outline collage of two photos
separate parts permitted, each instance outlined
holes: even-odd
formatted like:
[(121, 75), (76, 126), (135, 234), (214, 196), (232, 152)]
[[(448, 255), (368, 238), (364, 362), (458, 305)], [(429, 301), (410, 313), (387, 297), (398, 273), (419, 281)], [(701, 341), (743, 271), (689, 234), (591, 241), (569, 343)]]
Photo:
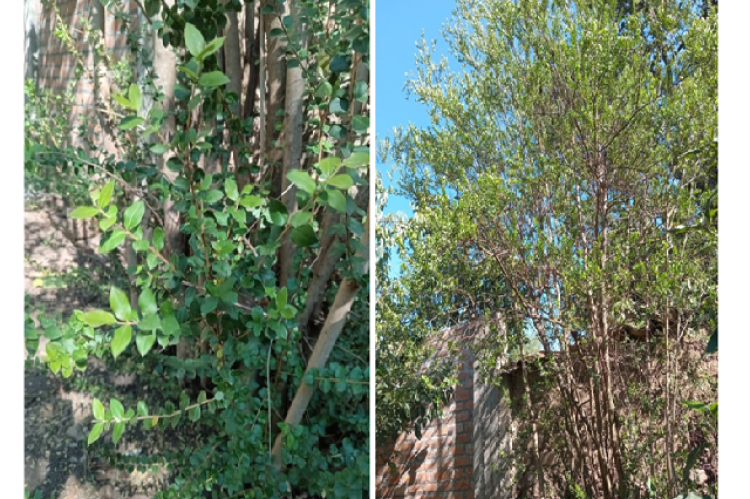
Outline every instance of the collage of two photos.
[(361, 499), (660, 499), (718, 498), (718, 0), (619, 1), (434, 0), (24, 0), (23, 202), (24, 292), (24, 497), (30, 499)]

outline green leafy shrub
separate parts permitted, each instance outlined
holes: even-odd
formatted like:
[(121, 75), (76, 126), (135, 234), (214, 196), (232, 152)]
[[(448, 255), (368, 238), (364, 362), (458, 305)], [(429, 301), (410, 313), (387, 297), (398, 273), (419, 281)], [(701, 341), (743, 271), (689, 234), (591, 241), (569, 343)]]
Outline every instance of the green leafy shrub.
[[(94, 399), (88, 443), (95, 452), (108, 453), (103, 434), (115, 445), (137, 424), (150, 431), (179, 427), (192, 436), (183, 447), (139, 464), (164, 463), (172, 474), (171, 486), (158, 497), (292, 497), (304, 490), (310, 497), (365, 498), (369, 487), (368, 346), (368, 83), (368, 1), (249, 4), (195, 0), (174, 3), (145, 1), (142, 14), (144, 28), (128, 27), (134, 39), (128, 72), (116, 69), (100, 43), (96, 68), (83, 68), (78, 75), (102, 82), (101, 74), (121, 75), (109, 80), (111, 101), (102, 96), (98, 107), (103, 132), (89, 135), (81, 147), (41, 127), (45, 123), (30, 115), (27, 130), (27, 179), (38, 173), (41, 187), (60, 186), (67, 201), (75, 206), (69, 217), (94, 223), (102, 235), (99, 253), (123, 263), (130, 285), (109, 288), (109, 307), (76, 311), (62, 321), (42, 313), (38, 329), (27, 315), (26, 346), (35, 353), (41, 336), (47, 339), (45, 360), (54, 373), (67, 377), (86, 370), (90, 357), (106, 357), (115, 369), (130, 365), (155, 395), (147, 400)], [(256, 91), (257, 79), (243, 90), (242, 75), (228, 70), (234, 60), (247, 61), (248, 72), (259, 71), (252, 56), (231, 51), (238, 39), (232, 25), (243, 8), (246, 15), (258, 15), (265, 30), (266, 57), (260, 59), (260, 74), (268, 74), (270, 94), (261, 86), (258, 106), (241, 107)], [(101, 2), (117, 16), (122, 16), (122, 4)], [(293, 81), (280, 96), (274, 93), (282, 80)], [(174, 89), (164, 88), (171, 72)], [(153, 54), (145, 41), (155, 38)], [(63, 25), (57, 36), (67, 37)]]

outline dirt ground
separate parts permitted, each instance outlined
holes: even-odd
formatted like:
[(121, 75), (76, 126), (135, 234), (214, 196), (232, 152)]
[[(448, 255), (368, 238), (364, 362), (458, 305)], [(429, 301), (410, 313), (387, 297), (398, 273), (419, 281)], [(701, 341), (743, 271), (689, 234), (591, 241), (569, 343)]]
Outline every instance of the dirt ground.
[[(146, 499), (163, 486), (163, 473), (120, 470), (110, 466), (98, 451), (103, 447), (112, 447), (111, 443), (97, 441), (97, 458), (87, 451), (87, 439), (91, 418), (91, 386), (105, 386), (124, 397), (142, 389), (133, 376), (108, 373), (103, 362), (93, 359), (85, 373), (76, 373), (69, 381), (53, 375), (46, 366), (31, 359), (25, 368), (25, 483), (32, 499), (39, 490), (43, 499)], [(84, 234), (62, 215), (63, 209), (27, 207), (25, 214), (25, 290), (31, 306), (45, 305), (47, 312), (58, 311), (65, 317), (75, 309), (85, 310), (103, 304), (101, 289), (108, 289), (108, 265), (95, 255), (99, 237), (77, 237)], [(134, 432), (122, 439), (115, 451), (136, 456), (151, 449), (151, 435), (144, 437)], [(36, 359), (45, 354), (41, 344)]]

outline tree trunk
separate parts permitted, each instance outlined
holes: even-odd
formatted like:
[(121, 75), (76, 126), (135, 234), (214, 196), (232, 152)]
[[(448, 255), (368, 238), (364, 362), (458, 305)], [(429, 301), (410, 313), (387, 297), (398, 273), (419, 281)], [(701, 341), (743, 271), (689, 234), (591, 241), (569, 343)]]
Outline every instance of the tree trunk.
[[(300, 169), (303, 145), (303, 121), (305, 80), (300, 66), (287, 69), (286, 76), (285, 110), (284, 131), (284, 159), (281, 182), (282, 201), (285, 205), (290, 216), (296, 211), (297, 205), (296, 197), (297, 189), (287, 178), (287, 174), (294, 170)], [(292, 269), (292, 261), (295, 251), (295, 247), (288, 232), (284, 236), (279, 253), (279, 287), (285, 287)], [(304, 44), (306, 39), (305, 28), (299, 22), (297, 8), (291, 8), (290, 15), (297, 18), (292, 31), (290, 28), (290, 37), (295, 44), (298, 40)]]
[(267, 85), (268, 89), (267, 102), (265, 113), (265, 158), (261, 158), (267, 174), (269, 169), (272, 183), (270, 197), (279, 198), (282, 192), (281, 187), (283, 152), (276, 142), (280, 139), (280, 134), (276, 132), (277, 114), (284, 109), (286, 86), (286, 58), (285, 54), (287, 43), (284, 37), (271, 37), (270, 33), (275, 29), (282, 29), (281, 19), (289, 14), (289, 0), (276, 5), (276, 13), (265, 15), (263, 20), (264, 24), (266, 39), (265, 63), (267, 72)]
[[(307, 365), (306, 373), (313, 369), (325, 367), (327, 360), (346, 322), (348, 312), (350, 311), (360, 287), (356, 281), (346, 278), (341, 283), (333, 303)], [(299, 424), (312, 397), (314, 387), (303, 382), (298, 389), (286, 415), (285, 422), (293, 427)], [(362, 236), (362, 250), (357, 256), (363, 259), (359, 270), (363, 273), (367, 273), (369, 257), (369, 229), (370, 219), (368, 210), (367, 220)], [(275, 440), (272, 451), (272, 458), (278, 470), (282, 467), (281, 456), (283, 440), (280, 433)]]

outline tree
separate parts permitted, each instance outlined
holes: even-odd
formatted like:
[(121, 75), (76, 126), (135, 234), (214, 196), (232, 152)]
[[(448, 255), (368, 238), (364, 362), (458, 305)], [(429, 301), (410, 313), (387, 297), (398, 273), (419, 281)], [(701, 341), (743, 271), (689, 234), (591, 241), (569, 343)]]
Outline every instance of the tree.
[(138, 375), (160, 393), (152, 400), (94, 402), (90, 446), (109, 430), (116, 445), (128, 426), (141, 420), (146, 427), (182, 424), (195, 437), (184, 450), (168, 457), (174, 483), (161, 497), (213, 496), (280, 497), (303, 490), (313, 497), (361, 497), (368, 490), (368, 320), (368, 274), (369, 76), (369, 3), (365, 0), (337, 2), (137, 1), (142, 24), (131, 25), (126, 1), (101, 2), (105, 8), (123, 22), (132, 46), (125, 63), (117, 64), (101, 43), (104, 12), (94, 11), (95, 24), (83, 23), (97, 57), (89, 68), (53, 0), (59, 36), (78, 60), (78, 77), (94, 80), (98, 103), (94, 116), (103, 123), (101, 134), (82, 130), (83, 148), (29, 121), (26, 149), (27, 175), (44, 188), (62, 188), (73, 219), (95, 221), (103, 236), (99, 252), (126, 270), (129, 281), (113, 283), (108, 296), (109, 307), (76, 311), (64, 321), (41, 315), (41, 327), (27, 324), (27, 347), (33, 353), (41, 336), (47, 337), (46, 359), (52, 371), (67, 377), (85, 369), (90, 356), (108, 357), (113, 369), (123, 369), (123, 359), (134, 359)]
[[(531, 410), (535, 476), (533, 497), (557, 496), (580, 485), (590, 497), (628, 497), (647, 489), (645, 477), (663, 494), (674, 497), (680, 488), (678, 443), (689, 435), (679, 402), (689, 391), (683, 376), (696, 366), (687, 353), (690, 339), (706, 342), (716, 308), (716, 237), (697, 237), (680, 229), (700, 219), (713, 219), (716, 190), (712, 150), (717, 130), (717, 46), (716, 7), (699, 2), (663, 2), (623, 14), (616, 2), (534, 2), (489, 0), (476, 2), (459, 0), (454, 19), (443, 33), (462, 71), (456, 72), (423, 39), (417, 58), (417, 72), (407, 84), (408, 92), (430, 109), (431, 126), (396, 130), (384, 150), (400, 170), (399, 191), (413, 202), (416, 214), (402, 230), (411, 245), (399, 284), (410, 301), (409, 318), (420, 324), (443, 324), (500, 310), (510, 325), (508, 338), (492, 338), (493, 343), (517, 344), (530, 323), (549, 360), (544, 364), (562, 406)], [(622, 380), (626, 365), (642, 368), (634, 397)], [(541, 445), (556, 456), (556, 467), (540, 465)], [(648, 346), (621, 340), (629, 332), (641, 332)], [(380, 328), (400, 328), (396, 317)], [(568, 483), (556, 483), (556, 476), (569, 476)], [(544, 422), (561, 421), (561, 428)]]

